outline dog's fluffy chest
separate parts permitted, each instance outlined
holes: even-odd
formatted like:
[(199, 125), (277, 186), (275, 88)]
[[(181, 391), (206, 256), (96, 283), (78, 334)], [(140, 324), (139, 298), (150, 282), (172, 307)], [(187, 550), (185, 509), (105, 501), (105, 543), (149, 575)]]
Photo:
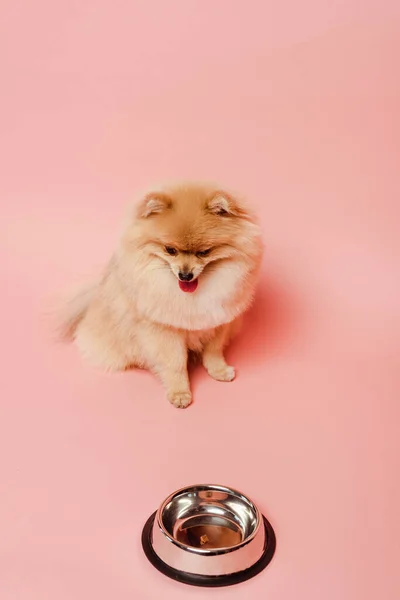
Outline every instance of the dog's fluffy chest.
[(203, 350), (205, 345), (214, 337), (215, 333), (215, 329), (207, 329), (209, 330), (193, 331), (187, 331), (185, 332), (187, 348), (192, 352), (199, 353)]

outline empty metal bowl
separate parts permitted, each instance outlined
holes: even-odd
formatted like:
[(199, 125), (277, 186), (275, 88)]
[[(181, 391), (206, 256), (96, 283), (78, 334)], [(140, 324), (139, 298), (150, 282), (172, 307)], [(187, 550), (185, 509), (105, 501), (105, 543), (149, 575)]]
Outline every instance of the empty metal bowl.
[(176, 580), (193, 585), (208, 586), (217, 586), (230, 585), (249, 579), (265, 568), (272, 559), (275, 549), (275, 535), (270, 524), (251, 500), (236, 490), (218, 485), (197, 485), (184, 488), (175, 492), (164, 501), (158, 510), (148, 520), (142, 532), (142, 545), (147, 558), (159, 571)]

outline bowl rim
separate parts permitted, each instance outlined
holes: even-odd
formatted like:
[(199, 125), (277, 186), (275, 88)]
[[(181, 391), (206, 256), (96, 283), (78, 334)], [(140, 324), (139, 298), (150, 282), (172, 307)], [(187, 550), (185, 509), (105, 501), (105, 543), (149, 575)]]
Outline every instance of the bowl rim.
[[(169, 542), (178, 547), (184, 551), (193, 553), (198, 555), (211, 556), (225, 554), (239, 550), (252, 542), (259, 532), (263, 524), (263, 518), (260, 511), (255, 503), (246, 495), (234, 488), (217, 484), (197, 484), (182, 487), (169, 495), (161, 504), (156, 512), (154, 524), (160, 529), (163, 535), (167, 538)], [(243, 540), (238, 544), (210, 549), (199, 548), (182, 543), (172, 536), (166, 529), (163, 523), (162, 518), (163, 513), (167, 505), (183, 493), (192, 490), (206, 491), (207, 489), (224, 492), (242, 499), (251, 507), (254, 512), (256, 519), (256, 525), (253, 531)]]

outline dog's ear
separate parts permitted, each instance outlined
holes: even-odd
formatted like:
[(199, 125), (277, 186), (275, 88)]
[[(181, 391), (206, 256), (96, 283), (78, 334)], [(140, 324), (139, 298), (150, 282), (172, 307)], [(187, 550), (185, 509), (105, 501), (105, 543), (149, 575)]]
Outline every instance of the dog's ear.
[(147, 218), (155, 214), (159, 214), (165, 211), (170, 207), (172, 202), (168, 196), (162, 193), (157, 192), (157, 193), (148, 193), (139, 205), (138, 214), (139, 218)]
[(228, 216), (235, 216), (237, 217), (244, 216), (244, 211), (237, 200), (227, 193), (218, 191), (208, 200), (207, 204), (207, 208), (208, 212), (217, 216), (227, 217)]

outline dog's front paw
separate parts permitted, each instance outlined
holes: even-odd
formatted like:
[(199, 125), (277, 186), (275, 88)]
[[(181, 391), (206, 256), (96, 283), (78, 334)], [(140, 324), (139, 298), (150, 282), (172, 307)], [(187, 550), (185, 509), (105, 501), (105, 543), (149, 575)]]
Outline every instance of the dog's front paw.
[(175, 407), (180, 408), (185, 408), (191, 404), (192, 400), (192, 396), (190, 392), (173, 392), (169, 394), (168, 395), (168, 399)]
[(218, 381), (226, 382), (230, 382), (234, 380), (236, 375), (234, 367), (226, 365), (225, 366), (208, 370), (209, 375), (214, 379)]

